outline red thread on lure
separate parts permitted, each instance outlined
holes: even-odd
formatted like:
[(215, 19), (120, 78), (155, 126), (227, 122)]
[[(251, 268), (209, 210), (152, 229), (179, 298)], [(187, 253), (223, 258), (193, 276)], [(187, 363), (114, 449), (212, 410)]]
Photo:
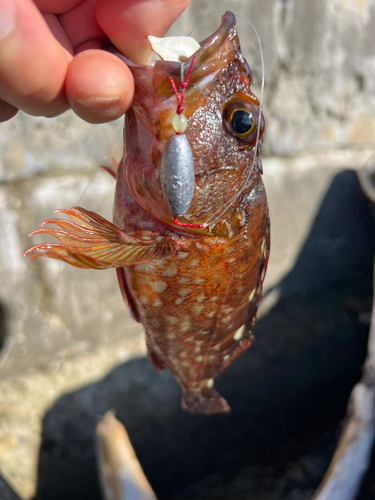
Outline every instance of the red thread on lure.
[[(187, 87), (195, 58), (195, 56), (193, 56), (186, 76), (184, 80), (180, 82), (179, 91), (177, 89), (174, 81), (172, 77), (168, 77), (170, 82), (178, 103), (177, 105), (176, 114), (181, 115), (183, 111), (183, 106), (185, 94), (185, 90)], [(181, 223), (177, 221), (177, 216), (174, 216), (174, 223), (178, 226), (183, 227), (200, 228), (204, 228), (204, 224), (197, 224)], [(180, 135), (180, 132), (176, 132), (176, 135)]]
[(174, 223), (178, 226), (186, 227), (199, 228), (204, 228), (204, 225), (202, 224), (190, 224), (186, 223), (186, 224), (178, 222), (177, 220), (177, 216), (174, 216)]
[[(176, 97), (178, 105), (177, 104), (176, 114), (178, 115), (182, 114), (183, 110), (183, 105), (185, 94), (185, 90), (187, 87), (190, 76), (194, 62), (196, 56), (192, 56), (192, 58), (187, 75), (186, 76), (185, 80), (184, 80), (180, 82), (179, 91), (177, 90), (176, 86), (172, 77), (168, 77)], [(179, 132), (176, 132), (176, 135), (179, 135)], [(179, 94), (180, 91), (180, 96)]]

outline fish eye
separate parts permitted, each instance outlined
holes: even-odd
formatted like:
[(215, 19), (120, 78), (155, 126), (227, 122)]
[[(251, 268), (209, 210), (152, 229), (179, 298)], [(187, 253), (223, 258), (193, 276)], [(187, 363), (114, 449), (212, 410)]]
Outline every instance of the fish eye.
[(236, 141), (241, 148), (254, 147), (257, 139), (259, 122), (260, 119), (259, 141), (262, 137), (264, 129), (264, 121), (263, 114), (259, 112), (259, 102), (255, 96), (251, 93), (247, 94), (243, 92), (238, 92), (233, 95), (224, 103), (222, 111), (223, 127), (227, 135)]
[(244, 109), (237, 109), (232, 112), (230, 119), (230, 125), (234, 133), (242, 137), (248, 136), (254, 130), (255, 126), (255, 122), (252, 114)]

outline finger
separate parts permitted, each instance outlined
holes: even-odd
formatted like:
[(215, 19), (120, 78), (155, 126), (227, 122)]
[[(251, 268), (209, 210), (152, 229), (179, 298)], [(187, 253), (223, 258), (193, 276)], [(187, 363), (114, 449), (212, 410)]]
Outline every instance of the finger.
[(64, 83), (69, 61), (71, 57), (58, 42), (51, 33), (43, 17), (33, 3), (29, 0), (0, 0), (0, 98), (14, 106), (32, 115), (50, 115), (67, 109), (68, 105), (64, 90)]
[(34, 2), (38, 8), (42, 13), (62, 14), (74, 8), (74, 7), (82, 2), (82, 0), (52, 0), (54, 1), (48, 0), (34, 0)]
[(107, 38), (107, 37), (98, 24), (95, 15), (95, 6), (96, 0), (85, 0), (78, 5), (67, 12), (59, 16), (59, 20), (73, 47), (76, 53), (82, 49), (81, 45), (85, 44), (85, 50), (89, 48), (100, 48), (103, 40)]
[(0, 99), (0, 122), (4, 122), (10, 119), (17, 114), (18, 110), (18, 109), (4, 101)]
[(118, 58), (112, 54), (99, 50), (87, 50), (76, 55), (69, 66), (66, 81), (66, 90), (70, 105), (78, 116), (91, 123), (101, 123), (113, 120), (121, 116), (130, 106), (133, 98), (134, 88), (133, 78), (127, 66)]
[(96, 14), (99, 25), (111, 40), (114, 45), (126, 56), (136, 62), (143, 64), (147, 64), (151, 51), (147, 37), (149, 35), (162, 37), (176, 19), (179, 17), (189, 4), (189, 0), (97, 0), (96, 9)]
[(44, 13), (43, 16), (51, 32), (55, 38), (66, 51), (70, 53), (74, 57), (74, 51), (71, 43), (56, 15), (48, 13)]

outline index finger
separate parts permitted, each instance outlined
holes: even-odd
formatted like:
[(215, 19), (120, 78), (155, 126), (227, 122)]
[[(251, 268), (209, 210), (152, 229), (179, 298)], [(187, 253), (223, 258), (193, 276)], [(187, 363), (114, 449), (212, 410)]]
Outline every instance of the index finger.
[(147, 36), (150, 35), (162, 37), (169, 28), (188, 6), (190, 0), (98, 0), (96, 6), (96, 14), (98, 23), (115, 46), (126, 56), (135, 62), (142, 64), (147, 64), (151, 51)]

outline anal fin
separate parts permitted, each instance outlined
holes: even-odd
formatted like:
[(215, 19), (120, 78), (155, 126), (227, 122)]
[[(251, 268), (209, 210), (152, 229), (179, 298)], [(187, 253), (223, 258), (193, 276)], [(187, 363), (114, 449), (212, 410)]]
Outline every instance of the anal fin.
[(148, 347), (148, 351), (149, 359), (152, 365), (156, 370), (160, 372), (164, 370), (165, 366), (164, 364), (159, 357), (153, 350)]
[(128, 309), (130, 315), (135, 321), (140, 322), (139, 314), (136, 306), (128, 286), (125, 274), (125, 270), (122, 266), (121, 268), (116, 268), (117, 277), (121, 293), (125, 304)]
[[(56, 218), (47, 220), (42, 224), (40, 228), (29, 235), (42, 234), (47, 234), (56, 238), (61, 243), (44, 243), (33, 246), (25, 252), (24, 256), (36, 252), (30, 257), (30, 261), (37, 257), (47, 257), (62, 260), (75, 267), (99, 269), (115, 268), (144, 263), (172, 256), (176, 253), (177, 243), (171, 238), (164, 238), (160, 240), (145, 240), (131, 236), (110, 222), (94, 212), (89, 211), (79, 207), (73, 207), (69, 209), (61, 209), (54, 211), (68, 216), (70, 220)], [(45, 224), (54, 224), (60, 228), (44, 228)]]

